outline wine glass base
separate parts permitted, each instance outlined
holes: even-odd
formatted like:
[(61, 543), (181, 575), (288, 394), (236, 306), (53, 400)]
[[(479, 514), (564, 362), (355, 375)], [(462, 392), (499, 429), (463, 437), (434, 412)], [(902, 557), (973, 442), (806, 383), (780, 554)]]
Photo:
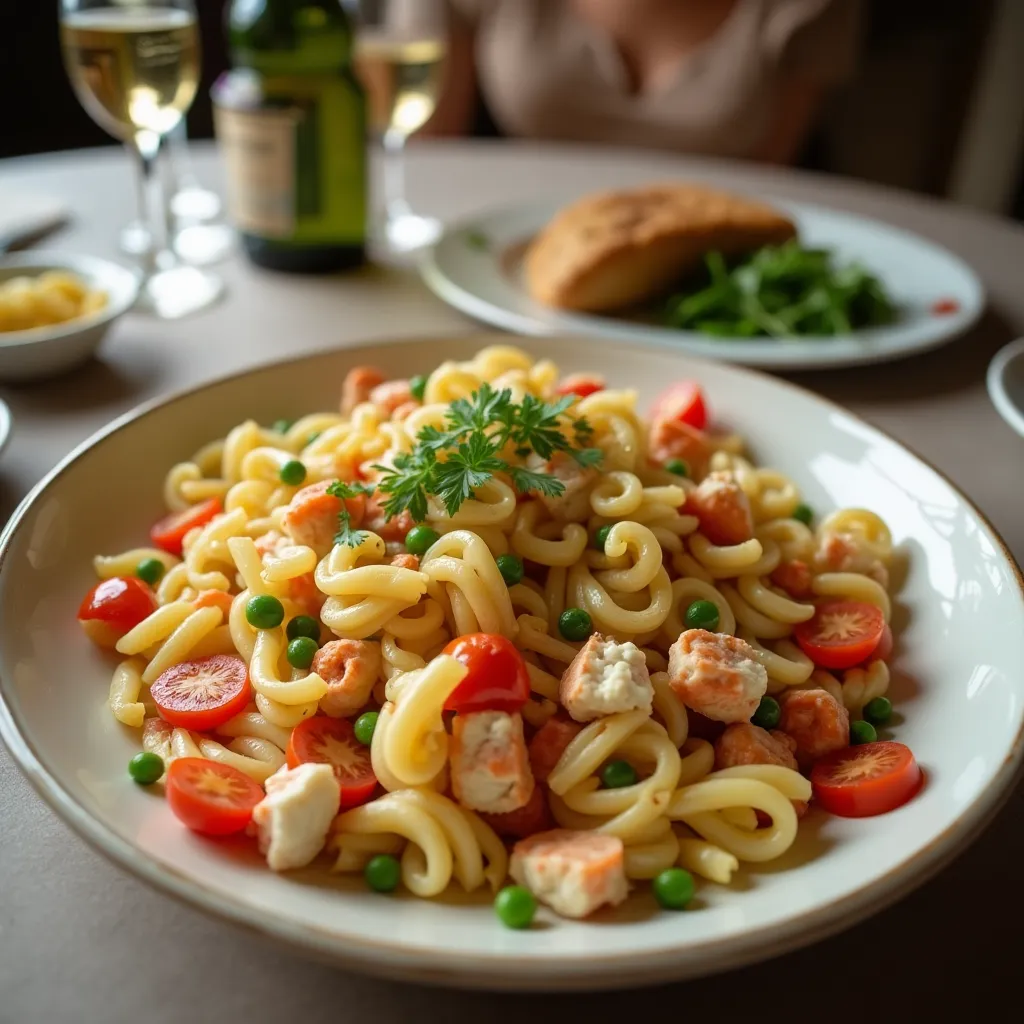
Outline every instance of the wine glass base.
[(178, 319), (210, 306), (220, 298), (224, 290), (223, 281), (217, 276), (190, 266), (178, 266), (173, 268), (156, 272), (144, 281), (138, 303), (138, 308), (161, 319)]
[(152, 234), (147, 225), (137, 220), (126, 225), (120, 232), (118, 238), (119, 249), (126, 254), (134, 256), (140, 256), (150, 252), (153, 244)]
[(178, 190), (172, 197), (170, 204), (170, 209), (174, 216), (182, 220), (207, 221), (217, 218), (221, 214), (222, 206), (220, 198), (216, 193), (198, 186), (187, 186)]
[(442, 232), (443, 226), (439, 220), (410, 213), (404, 213), (389, 217), (381, 226), (382, 240), (389, 250), (399, 253), (408, 253), (431, 244), (439, 238)]
[(236, 242), (234, 231), (226, 225), (218, 224), (198, 224), (182, 228), (175, 236), (173, 243), (174, 252), (186, 263), (198, 266), (211, 265), (225, 260), (233, 252)]

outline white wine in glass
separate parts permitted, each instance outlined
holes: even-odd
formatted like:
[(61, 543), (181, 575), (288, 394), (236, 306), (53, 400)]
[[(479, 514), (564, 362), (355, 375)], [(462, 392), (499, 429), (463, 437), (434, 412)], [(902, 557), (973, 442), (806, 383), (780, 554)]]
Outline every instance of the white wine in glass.
[(166, 213), (156, 162), (162, 138), (176, 127), (193, 102), (198, 86), (200, 58), (196, 15), (192, 0), (59, 0), (62, 46), (65, 65), (79, 101), (97, 124), (124, 142), (138, 160), (147, 208), (142, 211), (155, 244), (145, 256), (145, 277), (141, 302), (159, 316), (173, 319), (204, 307), (217, 298), (222, 290), (220, 279), (180, 264), (166, 244)]
[(370, 125), (380, 136), (384, 150), (384, 195), (385, 217), (383, 232), (386, 246), (395, 252), (404, 252), (431, 243), (440, 233), (439, 221), (414, 214), (405, 197), (404, 172), (404, 152), (407, 139), (426, 124), (434, 112), (443, 83), (444, 62), (447, 52), (445, 0), (347, 0), (346, 7), (352, 8), (356, 23), (355, 69), (367, 95)]
[(382, 136), (390, 130), (408, 136), (420, 129), (431, 117), (436, 107), (441, 86), (446, 43), (443, 39), (392, 39), (385, 33), (367, 30), (359, 36), (356, 51), (356, 71), (367, 92), (370, 123), (373, 130)]

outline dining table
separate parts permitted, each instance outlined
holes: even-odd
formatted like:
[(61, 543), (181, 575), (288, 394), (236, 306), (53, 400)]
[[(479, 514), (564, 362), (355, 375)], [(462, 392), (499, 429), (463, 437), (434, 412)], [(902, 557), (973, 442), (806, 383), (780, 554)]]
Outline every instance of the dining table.
[[(486, 1021), (497, 1024), (668, 1019), (738, 1021), (944, 1020), (1018, 1002), (1024, 909), (1024, 788), (1018, 787), (995, 820), (960, 857), (895, 905), (839, 934), (779, 957), (768, 947), (758, 964), (688, 982), (630, 991), (528, 994), (434, 988), (348, 972), (206, 914), (148, 887), (88, 845), (44, 804), (0, 745), (0, 1023), (5, 1024), (176, 1024), (195, 1021), (308, 1024)], [(694, 179), (750, 194), (809, 202), (879, 219), (946, 246), (974, 268), (987, 291), (987, 312), (968, 334), (924, 355), (888, 364), (788, 374), (787, 378), (848, 408), (898, 439), (948, 476), (986, 515), (1018, 561), (1024, 559), (1024, 442), (998, 416), (986, 395), (985, 370), (995, 351), (1024, 331), (1024, 225), (933, 198), (815, 173), (629, 149), (498, 140), (425, 140), (408, 147), (409, 202), (416, 211), (450, 224), (498, 205), (668, 179)], [(237, 250), (216, 268), (227, 286), (220, 303), (190, 318), (164, 322), (133, 312), (118, 322), (95, 359), (59, 378), (0, 389), (14, 419), (13, 439), (0, 458), (0, 524), (43, 476), (94, 432), (140, 403), (269, 361), (374, 339), (473, 332), (481, 327), (443, 303), (420, 280), (413, 260), (380, 259), (355, 272), (328, 276), (283, 275), (256, 268)], [(108, 148), (0, 160), (0, 193), (50, 196), (70, 211), (68, 225), (39, 248), (117, 258), (117, 233), (133, 213), (132, 169), (123, 150)], [(192, 145), (192, 167), (202, 183), (222, 194), (222, 164), (211, 142)], [(964, 743), (985, 743), (985, 736), (964, 736)]]

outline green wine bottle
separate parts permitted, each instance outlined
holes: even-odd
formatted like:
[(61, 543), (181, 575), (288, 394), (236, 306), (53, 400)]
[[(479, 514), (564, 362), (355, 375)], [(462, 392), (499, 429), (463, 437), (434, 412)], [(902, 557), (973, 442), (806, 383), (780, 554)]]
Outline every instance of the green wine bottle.
[(365, 98), (352, 66), (353, 32), (339, 0), (232, 0), (227, 18), (233, 68), (214, 86), (216, 129), (227, 169), (229, 207), (249, 257), (258, 265), (277, 270), (320, 274), (364, 263), (367, 208)]

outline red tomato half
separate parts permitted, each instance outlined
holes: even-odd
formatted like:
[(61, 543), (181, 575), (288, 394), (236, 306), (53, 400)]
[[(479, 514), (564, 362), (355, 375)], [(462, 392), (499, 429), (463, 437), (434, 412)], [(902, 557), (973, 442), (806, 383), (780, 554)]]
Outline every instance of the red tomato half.
[(815, 764), (810, 775), (815, 798), (825, 810), (843, 817), (866, 817), (885, 813), (902, 805), (917, 793), (923, 781), (922, 773), (910, 749), (903, 744), (891, 741), (878, 741), (845, 748), (827, 755)]
[(859, 664), (869, 657), (880, 644), (886, 625), (881, 611), (873, 605), (855, 601), (831, 601), (819, 606), (813, 618), (795, 626), (794, 632), (799, 645), (817, 666), (828, 669), (846, 669)]
[(452, 656), (467, 667), (469, 673), (450, 695), (444, 706), (445, 710), (466, 713), (487, 710), (518, 712), (530, 697), (530, 683), (526, 665), (520, 653), (508, 639), (498, 634), (475, 633), (457, 637), (445, 647), (443, 653)]
[(892, 654), (894, 643), (893, 635), (890, 626), (886, 624), (883, 630), (882, 635), (876, 648), (869, 657), (868, 661), (880, 660), (888, 662)]
[(705, 429), (708, 419), (706, 406), (702, 390), (696, 382), (685, 380), (673, 384), (659, 395), (650, 410), (649, 418), (652, 422), (661, 419), (679, 421), (699, 430)]
[(573, 394), (583, 398), (605, 389), (605, 383), (604, 379), (596, 375), (581, 373), (569, 375), (558, 382), (555, 389), (556, 393), (561, 396)]
[(128, 632), (151, 614), (158, 606), (152, 591), (147, 584), (135, 577), (112, 577), (97, 584), (86, 596), (80, 606), (77, 617), (82, 622), (100, 621), (119, 637)]
[(214, 836), (222, 836), (241, 832), (249, 825), (254, 807), (264, 798), (264, 791), (258, 784), (240, 771), (230, 766), (202, 758), (188, 757), (173, 760), (168, 768), (166, 778), (166, 796), (173, 813), (190, 829), (198, 833)]
[(174, 555), (181, 556), (184, 537), (192, 529), (205, 525), (223, 510), (222, 502), (215, 497), (180, 512), (172, 513), (160, 520), (151, 528), (150, 537), (154, 544)]
[(152, 684), (150, 692), (162, 718), (173, 725), (201, 732), (213, 729), (243, 711), (251, 698), (247, 667), (241, 658), (235, 655), (219, 654), (181, 663), (166, 670)]
[(341, 786), (341, 799), (340, 806), (342, 810), (363, 804), (372, 796), (377, 784), (371, 761), (369, 748), (356, 741), (352, 724), (347, 720), (316, 716), (301, 722), (292, 730), (286, 754), (289, 767), (294, 768), (303, 763), (322, 763), (331, 765)]

